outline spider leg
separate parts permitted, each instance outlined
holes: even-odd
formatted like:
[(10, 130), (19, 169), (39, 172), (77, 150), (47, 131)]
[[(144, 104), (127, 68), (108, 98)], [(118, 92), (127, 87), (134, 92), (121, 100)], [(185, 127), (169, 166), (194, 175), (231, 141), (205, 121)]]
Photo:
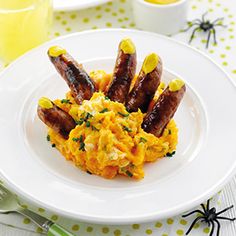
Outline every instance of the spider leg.
[(195, 35), (196, 31), (200, 29), (200, 27), (198, 27), (194, 29), (190, 38), (189, 43), (189, 45), (192, 41)]
[[(210, 223), (212, 224), (212, 228), (209, 236), (212, 236), (214, 232), (215, 225), (213, 220), (211, 220)], [(218, 236), (218, 235), (217, 234), (217, 236)]]
[(204, 215), (204, 212), (203, 212), (199, 210), (195, 210), (187, 214), (181, 216), (183, 217), (187, 217), (195, 213), (199, 213), (203, 215)]
[(205, 21), (205, 17), (208, 13), (209, 12), (205, 12), (202, 16), (202, 21), (204, 22)]
[(218, 18), (211, 23), (214, 24), (220, 21), (223, 21), (225, 19), (223, 18)]
[(215, 24), (214, 25), (214, 26), (218, 26), (222, 27), (227, 28), (227, 25), (217, 24), (219, 23)]
[(199, 26), (199, 24), (197, 23), (192, 23), (194, 24), (188, 25), (190, 26), (182, 31), (185, 32), (186, 32), (190, 29), (195, 25)]
[(217, 234), (215, 235), (219, 236), (220, 234), (220, 226), (221, 228), (220, 223), (216, 218), (215, 221), (217, 224), (218, 225), (217, 230)]
[(208, 199), (207, 202), (207, 208), (206, 206), (207, 211), (209, 211), (210, 201), (210, 199)]
[(236, 218), (232, 218), (224, 217), (217, 217), (217, 219), (227, 220), (232, 221), (236, 220)]
[(216, 214), (217, 216), (221, 214), (234, 207), (232, 204), (230, 207), (228, 207), (221, 211)]
[(211, 35), (211, 32), (212, 34), (211, 29), (208, 34), (206, 46), (207, 50), (208, 49)]
[(205, 204), (201, 204), (201, 206), (203, 209), (204, 213), (206, 213), (206, 209), (204, 205)]
[(214, 43), (217, 44), (216, 37), (216, 32), (214, 28), (211, 30), (213, 31)]
[(188, 235), (194, 226), (197, 222), (199, 220), (204, 217), (197, 217), (192, 223), (189, 228), (185, 235)]

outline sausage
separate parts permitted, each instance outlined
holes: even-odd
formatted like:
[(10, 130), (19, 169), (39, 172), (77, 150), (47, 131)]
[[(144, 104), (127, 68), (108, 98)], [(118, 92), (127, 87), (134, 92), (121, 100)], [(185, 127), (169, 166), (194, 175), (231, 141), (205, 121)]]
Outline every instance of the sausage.
[(119, 45), (118, 53), (112, 79), (110, 84), (109, 85), (107, 93), (107, 97), (108, 97), (113, 101), (118, 101), (116, 102), (124, 103), (126, 99), (129, 92), (131, 82), (135, 74), (137, 61), (136, 56), (136, 50), (134, 45), (130, 39), (123, 39)]
[(48, 51), (48, 55), (51, 61), (57, 70), (66, 82), (68, 85), (75, 100), (77, 104), (81, 104), (83, 100), (88, 100), (91, 98), (93, 94), (96, 90), (96, 86), (95, 84), (80, 64), (73, 59), (65, 50), (59, 47), (55, 46), (51, 47)]
[(41, 120), (42, 121), (49, 127), (53, 129), (53, 130), (61, 135), (64, 139), (68, 139), (70, 131), (75, 128), (76, 124), (72, 117), (67, 113), (60, 108), (56, 106), (53, 102), (48, 99), (43, 97), (39, 100), (39, 104), (37, 110), (38, 115)]
[(146, 132), (151, 133), (158, 137), (160, 137), (166, 126), (174, 115), (183, 97), (186, 90), (186, 86), (182, 80), (173, 80), (160, 96), (151, 111), (147, 113), (143, 120), (142, 127)]
[(134, 112), (140, 109), (143, 113), (147, 112), (147, 111), (149, 104), (153, 98), (156, 91), (160, 83), (160, 81), (162, 73), (162, 61), (154, 52), (146, 57), (144, 61), (140, 72), (133, 88), (130, 93), (129, 92), (128, 98), (126, 101), (126, 107), (129, 112)]

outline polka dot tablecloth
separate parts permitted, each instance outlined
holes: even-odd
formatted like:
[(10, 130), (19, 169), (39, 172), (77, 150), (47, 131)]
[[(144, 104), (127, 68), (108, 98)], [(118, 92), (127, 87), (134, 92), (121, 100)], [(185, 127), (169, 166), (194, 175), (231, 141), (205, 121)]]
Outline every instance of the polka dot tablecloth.
[[(192, 0), (190, 6), (188, 20), (200, 18), (203, 13), (208, 12), (207, 18), (213, 20), (219, 17), (224, 17), (223, 23), (227, 28), (217, 27), (217, 38), (218, 44), (211, 42), (208, 49), (205, 48), (207, 35), (201, 32), (197, 32), (195, 37), (192, 42), (192, 46), (203, 51), (209, 55), (219, 64), (236, 80), (236, 37), (235, 33), (236, 11), (236, 2), (231, 0)], [(52, 38), (71, 33), (90, 29), (107, 28), (137, 28), (133, 19), (130, 0), (115, 0), (104, 5), (93, 8), (80, 11), (70, 12), (61, 12), (55, 13), (54, 25), (51, 34)], [(90, 235), (109, 236), (137, 236), (144, 235), (167, 236), (184, 235), (195, 216), (183, 219), (180, 215), (175, 217), (159, 221), (142, 224), (135, 224), (123, 226), (97, 225), (86, 223), (64, 218), (60, 216), (41, 208), (25, 205), (26, 206), (45, 216), (55, 221), (70, 230), (76, 235), (81, 235), (86, 236)], [(35, 232), (42, 233), (41, 229), (36, 227), (30, 220), (15, 214), (10, 214), (6, 215), (0, 215), (0, 222), (5, 224)], [(200, 224), (196, 224), (191, 234), (199, 236), (204, 235), (208, 235), (209, 231), (208, 225)], [(177, 35), (169, 36), (184, 42), (188, 42), (192, 29), (187, 32), (179, 32)], [(212, 204), (220, 209), (225, 208), (225, 203), (221, 200), (222, 194), (217, 194), (213, 199)], [(228, 217), (235, 213), (229, 212)], [(232, 235), (236, 235), (235, 230)]]

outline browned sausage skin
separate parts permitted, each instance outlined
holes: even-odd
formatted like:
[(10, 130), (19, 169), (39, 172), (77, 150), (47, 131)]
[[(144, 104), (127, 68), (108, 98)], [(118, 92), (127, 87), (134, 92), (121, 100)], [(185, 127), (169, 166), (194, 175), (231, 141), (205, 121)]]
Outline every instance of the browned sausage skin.
[(129, 112), (134, 112), (140, 109), (143, 113), (147, 112), (147, 111), (149, 104), (153, 98), (156, 91), (160, 83), (160, 81), (162, 73), (162, 61), (154, 52), (146, 57), (144, 61), (140, 72), (133, 88), (129, 94), (126, 103), (126, 107)]
[(171, 81), (169, 85), (160, 96), (151, 111), (147, 113), (143, 120), (142, 127), (147, 133), (151, 133), (155, 135), (156, 137), (160, 137), (166, 126), (174, 115), (183, 97), (186, 90), (186, 86), (182, 80), (177, 79), (172, 81)]
[(113, 76), (112, 80), (110, 84), (107, 92), (107, 96), (113, 101), (116, 101), (121, 103), (125, 102), (126, 99), (129, 92), (131, 82), (135, 74), (137, 61), (136, 60), (136, 50), (134, 45), (130, 39), (123, 39), (119, 45), (118, 55), (116, 60), (116, 64), (114, 69)]
[(75, 128), (76, 124), (72, 117), (67, 113), (58, 107), (51, 101), (48, 98), (42, 97), (39, 101), (37, 112), (39, 117), (47, 126), (51, 128), (56, 132), (60, 134), (64, 139), (68, 139), (69, 134), (71, 130)]
[(55, 46), (52, 46), (48, 51), (48, 55), (51, 61), (55, 67), (56, 69), (67, 83), (75, 100), (77, 104), (81, 104), (83, 100), (89, 100), (92, 96), (95, 91), (96, 91), (96, 87), (95, 84), (79, 63), (78, 63), (63, 49), (59, 47)]

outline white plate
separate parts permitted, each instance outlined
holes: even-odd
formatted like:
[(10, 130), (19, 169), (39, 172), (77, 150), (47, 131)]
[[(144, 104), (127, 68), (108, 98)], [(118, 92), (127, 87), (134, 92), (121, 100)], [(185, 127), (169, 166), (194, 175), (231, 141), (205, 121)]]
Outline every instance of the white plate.
[(100, 5), (113, 0), (53, 0), (54, 10), (57, 11), (66, 11), (79, 10), (91, 7), (96, 7), (94, 6)]
[[(236, 94), (235, 87), (228, 76), (213, 62), (206, 56), (191, 48), (168, 38), (145, 32), (120, 30), (100, 30), (76, 34), (54, 40), (39, 47), (25, 55), (6, 69), (0, 76), (0, 143), (1, 147), (0, 164), (0, 171), (12, 188), (34, 202), (61, 214), (92, 222), (116, 224), (150, 221), (175, 215), (199, 204), (221, 189), (226, 182), (235, 173), (236, 159), (235, 141), (236, 127), (236, 112), (235, 108)], [(68, 89), (47, 58), (47, 49), (52, 45), (59, 45), (67, 49), (78, 61), (83, 63), (87, 71), (94, 69), (105, 69), (108, 73), (112, 71), (119, 41), (126, 36), (132, 38), (137, 48), (139, 64), (149, 52), (156, 52), (161, 56), (165, 66), (164, 81), (168, 81), (174, 76), (171, 70), (187, 82), (187, 92), (175, 117), (179, 130), (179, 142), (176, 155), (172, 158), (165, 158), (160, 161), (145, 166), (146, 175), (144, 180), (138, 182), (121, 178), (109, 180), (82, 172), (64, 159), (56, 149), (52, 149), (46, 139), (46, 129), (36, 116), (37, 99), (42, 96), (47, 96), (51, 98), (62, 97)]]

